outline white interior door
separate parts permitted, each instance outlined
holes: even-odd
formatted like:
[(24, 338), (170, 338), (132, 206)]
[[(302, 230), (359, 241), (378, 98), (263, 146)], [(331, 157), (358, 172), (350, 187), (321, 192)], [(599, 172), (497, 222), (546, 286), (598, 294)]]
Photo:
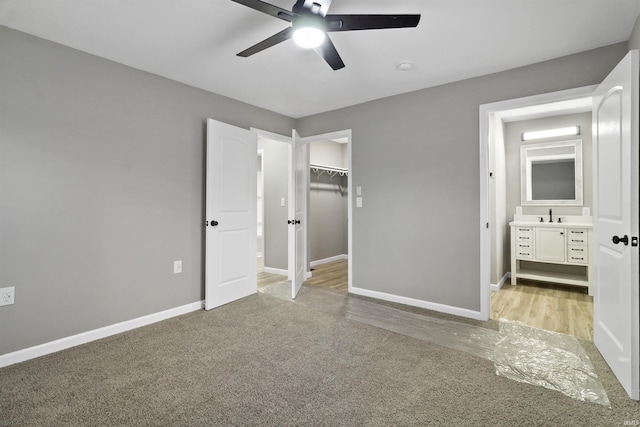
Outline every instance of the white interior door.
[(205, 291), (205, 309), (211, 309), (247, 296), (257, 292), (257, 214), (256, 210), (257, 198), (257, 166), (256, 162), (257, 142), (257, 135), (250, 131), (209, 119), (207, 124), (206, 218)]
[(609, 365), (631, 398), (639, 400), (639, 337), (638, 250), (637, 246), (638, 226), (638, 75), (638, 51), (632, 51), (625, 57), (596, 90), (593, 103), (594, 189), (594, 243), (593, 258), (595, 275), (594, 312), (594, 342)]
[(289, 224), (288, 241), (289, 245), (288, 252), (288, 268), (292, 286), (292, 298), (295, 298), (304, 281), (307, 267), (306, 215), (307, 209), (307, 196), (309, 171), (308, 166), (308, 154), (307, 145), (303, 143), (297, 132), (293, 130), (292, 134), (291, 167), (289, 171)]

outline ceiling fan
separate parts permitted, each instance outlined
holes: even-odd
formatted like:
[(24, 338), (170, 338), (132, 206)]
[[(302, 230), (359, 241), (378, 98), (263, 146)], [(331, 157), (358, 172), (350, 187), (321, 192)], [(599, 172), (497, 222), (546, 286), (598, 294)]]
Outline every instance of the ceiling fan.
[(291, 23), (291, 26), (243, 51), (236, 55), (242, 57), (248, 57), (291, 38), (299, 45), (306, 48), (312, 48), (335, 70), (342, 69), (345, 65), (332, 42), (328, 36), (327, 32), (396, 28), (416, 27), (421, 19), (419, 14), (388, 15), (346, 14), (339, 15), (327, 13), (332, 0), (297, 0), (290, 11), (259, 0), (231, 0), (235, 2), (280, 19)]

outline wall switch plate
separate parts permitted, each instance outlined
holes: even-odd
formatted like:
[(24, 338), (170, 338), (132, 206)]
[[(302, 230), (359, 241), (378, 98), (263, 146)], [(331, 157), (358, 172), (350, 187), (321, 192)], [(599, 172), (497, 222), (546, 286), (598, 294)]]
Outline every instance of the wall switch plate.
[(356, 194), (357, 196), (361, 196), (362, 194), (362, 187), (360, 186), (356, 186)]
[(286, 201), (285, 198), (281, 198), (280, 205), (282, 207), (284, 207), (286, 205)]
[(11, 286), (13, 287), (10, 287), (0, 288), (0, 306), (9, 305), (15, 304), (14, 303), (15, 299), (15, 287)]
[(361, 208), (363, 206), (362, 197), (357, 197), (356, 200), (356, 207)]
[(173, 270), (174, 274), (177, 274), (182, 272), (182, 260), (175, 260), (173, 266)]

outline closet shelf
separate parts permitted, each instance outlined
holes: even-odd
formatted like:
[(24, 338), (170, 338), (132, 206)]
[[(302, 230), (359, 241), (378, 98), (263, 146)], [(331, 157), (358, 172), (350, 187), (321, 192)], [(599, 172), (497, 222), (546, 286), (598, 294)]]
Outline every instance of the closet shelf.
[(331, 178), (337, 175), (344, 176), (348, 176), (348, 169), (321, 165), (317, 164), (310, 164), (310, 169), (320, 177), (325, 172)]

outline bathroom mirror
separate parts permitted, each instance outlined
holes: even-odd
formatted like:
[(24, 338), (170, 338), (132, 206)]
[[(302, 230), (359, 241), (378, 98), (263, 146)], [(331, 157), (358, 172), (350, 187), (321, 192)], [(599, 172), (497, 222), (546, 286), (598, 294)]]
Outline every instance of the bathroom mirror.
[(582, 157), (582, 140), (577, 140), (521, 145), (521, 205), (558, 205), (581, 206), (583, 202)]

